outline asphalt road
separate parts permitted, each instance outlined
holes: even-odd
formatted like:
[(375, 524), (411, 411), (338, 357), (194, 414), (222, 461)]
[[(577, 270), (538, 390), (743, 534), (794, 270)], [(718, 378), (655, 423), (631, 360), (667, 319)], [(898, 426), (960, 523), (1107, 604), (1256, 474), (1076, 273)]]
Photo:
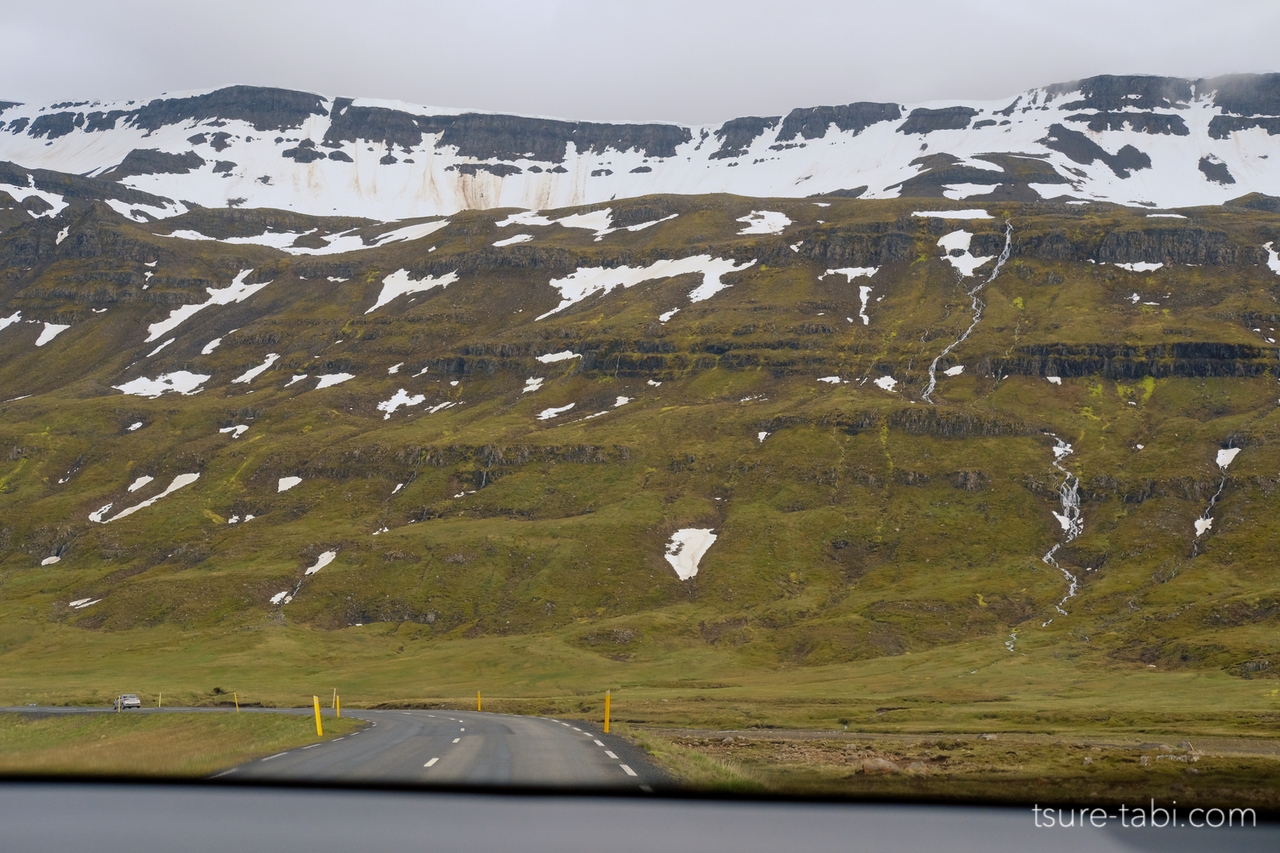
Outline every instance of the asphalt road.
[[(474, 712), (444, 711), (377, 711), (349, 710), (343, 716), (367, 721), (371, 724), (359, 732), (269, 756), (214, 774), (214, 778), (237, 780), (317, 781), (341, 783), (385, 783), (454, 786), (474, 785), (627, 789), (650, 791), (665, 778), (643, 753), (619, 738), (601, 733), (596, 727), (581, 721)], [(24, 712), (37, 714), (112, 713), (103, 708), (0, 707), (0, 712)], [(166, 708), (141, 710), (141, 714), (187, 711), (225, 712), (225, 709)], [(311, 713), (311, 709), (252, 709), (254, 713)]]

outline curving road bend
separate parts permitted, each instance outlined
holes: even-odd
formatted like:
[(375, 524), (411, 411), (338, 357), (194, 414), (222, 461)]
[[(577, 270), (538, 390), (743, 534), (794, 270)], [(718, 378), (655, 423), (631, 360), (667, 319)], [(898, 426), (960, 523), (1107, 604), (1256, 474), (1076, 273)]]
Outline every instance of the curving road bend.
[(437, 785), (475, 785), (638, 789), (650, 791), (653, 784), (661, 784), (661, 774), (642, 754), (619, 739), (595, 732), (576, 721), (474, 712), (442, 711), (351, 711), (347, 715), (372, 724), (360, 732), (256, 760), (214, 776), (248, 780), (379, 782)]

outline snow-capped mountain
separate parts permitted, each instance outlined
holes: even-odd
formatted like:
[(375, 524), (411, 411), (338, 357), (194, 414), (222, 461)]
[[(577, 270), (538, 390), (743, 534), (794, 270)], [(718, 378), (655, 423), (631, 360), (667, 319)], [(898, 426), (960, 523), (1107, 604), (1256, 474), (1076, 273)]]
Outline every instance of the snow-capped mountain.
[[(1280, 196), (1280, 145), (1280, 73), (1195, 80), (1144, 76), (1102, 76), (1041, 88), (996, 101), (934, 102), (923, 104), (863, 103), (795, 109), (785, 116), (736, 118), (718, 125), (606, 124), (470, 112), (243, 86), (147, 101), (59, 103), (45, 106), (0, 103), (0, 159), (26, 167), (95, 176), (172, 201), (166, 205), (113, 202), (122, 211), (164, 219), (193, 207), (269, 207), (320, 215), (348, 215), (390, 220), (500, 207), (556, 208), (652, 194), (731, 193), (756, 197), (798, 197), (834, 193), (867, 198), (929, 196), (968, 200), (1086, 199), (1157, 208), (1216, 204), (1252, 191)], [(35, 188), (14, 187), (15, 198)]]

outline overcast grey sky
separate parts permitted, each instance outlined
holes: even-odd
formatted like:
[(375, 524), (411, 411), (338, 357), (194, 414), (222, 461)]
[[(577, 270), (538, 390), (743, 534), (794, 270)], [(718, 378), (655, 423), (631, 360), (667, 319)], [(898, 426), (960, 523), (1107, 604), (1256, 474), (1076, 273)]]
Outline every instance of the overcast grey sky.
[(132, 98), (239, 83), (288, 87), (327, 94), (399, 99), (423, 104), (590, 119), (652, 119), (704, 124), (740, 115), (782, 113), (793, 107), (867, 100), (910, 102), (955, 98), (999, 98), (1033, 86), (1103, 73), (1151, 73), (1194, 77), (1236, 72), (1279, 70), (1280, 1), (1274, 0), (1051, 0), (899, 0), (892, 2), (809, 0), (645, 0), (441, 1), (429, 0), (313, 0), (309, 2), (144, 0), (0, 0), (0, 98), (42, 103), (58, 99)]

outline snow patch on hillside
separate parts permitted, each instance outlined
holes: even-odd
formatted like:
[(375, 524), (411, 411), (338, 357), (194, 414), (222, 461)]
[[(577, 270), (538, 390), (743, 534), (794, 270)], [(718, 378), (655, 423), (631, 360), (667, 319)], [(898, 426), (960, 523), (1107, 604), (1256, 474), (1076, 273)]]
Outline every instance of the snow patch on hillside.
[[(912, 215), (918, 217), (923, 217), (947, 219), (963, 219), (967, 220), (980, 219), (988, 219), (993, 218), (992, 214), (982, 209), (967, 209), (963, 210), (939, 211), (915, 211)], [(984, 188), (989, 190), (989, 186)]]
[(34, 187), (34, 176), (29, 176), (30, 186), (22, 187), (6, 183), (0, 183), (0, 192), (7, 192), (17, 202), (21, 204), (29, 198), (37, 198), (50, 205), (50, 208), (42, 213), (27, 211), (33, 218), (56, 218), (68, 205), (63, 196), (50, 192), (39, 190)]
[(331, 550), (322, 553), (318, 556), (314, 564), (308, 567), (305, 571), (305, 575), (311, 575), (316, 573), (333, 562), (337, 555), (337, 551)]
[(536, 318), (541, 320), (582, 301), (592, 294), (603, 296), (618, 287), (629, 288), (646, 281), (668, 278), (686, 274), (701, 274), (704, 282), (688, 294), (691, 302), (703, 301), (729, 286), (721, 281), (721, 276), (735, 272), (740, 272), (754, 265), (757, 261), (753, 260), (740, 265), (729, 259), (714, 258), (709, 255), (698, 255), (676, 260), (659, 260), (645, 267), (620, 266), (611, 268), (597, 267), (580, 268), (571, 275), (561, 279), (552, 279), (549, 284), (560, 292), (561, 301), (558, 306)]
[(248, 383), (271, 367), (280, 357), (278, 353), (268, 353), (263, 363), (248, 370), (239, 376), (231, 380), (232, 384)]
[(537, 356), (536, 360), (545, 364), (568, 360), (581, 357), (579, 354), (566, 350), (564, 351)]
[(63, 325), (45, 322), (42, 330), (35, 343), (37, 347), (43, 346), (51, 341), (60, 334), (70, 328), (70, 325)]
[(152, 342), (158, 339), (206, 307), (242, 302), (271, 283), (270, 281), (252, 285), (246, 284), (245, 280), (253, 271), (249, 269), (240, 271), (228, 287), (219, 289), (207, 288), (209, 299), (202, 303), (184, 305), (172, 311), (167, 319), (149, 326), (149, 334), (145, 342)]
[(337, 385), (355, 378), (354, 374), (344, 373), (338, 373), (334, 374), (329, 374), (319, 375), (316, 390), (318, 390)]
[(448, 219), (404, 226), (379, 235), (367, 244), (362, 237), (349, 231), (319, 237), (327, 245), (320, 247), (294, 246), (297, 239), (315, 234), (316, 229), (300, 232), (285, 231), (281, 232), (267, 231), (257, 235), (222, 238), (215, 238), (190, 229), (177, 230), (163, 236), (192, 241), (213, 241), (227, 244), (244, 245), (258, 245), (277, 249), (293, 255), (329, 255), (376, 248), (396, 242), (405, 242), (422, 238), (442, 229), (449, 224)]
[(459, 279), (456, 270), (437, 278), (431, 275), (421, 279), (412, 279), (407, 269), (400, 269), (384, 278), (381, 292), (374, 305), (364, 312), (368, 314), (387, 304), (397, 297), (414, 293), (426, 292), (436, 287), (445, 288)]
[(697, 575), (701, 559), (718, 538), (713, 529), (699, 529), (691, 528), (677, 530), (672, 536), (666, 548), (665, 558), (681, 580), (687, 580)]
[(945, 235), (939, 239), (937, 245), (943, 249), (945, 258), (962, 277), (971, 277), (978, 268), (995, 258), (993, 256), (976, 257), (970, 253), (970, 247), (973, 234), (963, 230), (958, 230)]
[(89, 516), (91, 520), (105, 524), (128, 516), (154, 504), (163, 498), (197, 481), (200, 476), (199, 472), (177, 475), (164, 491), (157, 495), (131, 507), (124, 509), (111, 518), (103, 519), (102, 517), (109, 506)]
[(199, 386), (210, 379), (211, 375), (199, 374), (186, 371), (178, 371), (168, 374), (162, 374), (153, 380), (145, 377), (140, 377), (113, 388), (129, 395), (154, 398), (168, 392), (175, 392), (185, 395), (197, 394), (202, 390)]
[(393, 413), (400, 407), (410, 407), (422, 404), (426, 399), (424, 394), (410, 395), (402, 387), (388, 400), (378, 403), (376, 409), (385, 412), (384, 419), (390, 419)]
[(548, 408), (541, 411), (536, 417), (540, 420), (549, 420), (574, 408), (575, 404), (571, 403), (564, 406)]
[(745, 223), (745, 227), (737, 233), (741, 235), (762, 234), (780, 234), (792, 222), (784, 213), (771, 211), (757, 211), (753, 210), (746, 216), (738, 218), (737, 222)]

